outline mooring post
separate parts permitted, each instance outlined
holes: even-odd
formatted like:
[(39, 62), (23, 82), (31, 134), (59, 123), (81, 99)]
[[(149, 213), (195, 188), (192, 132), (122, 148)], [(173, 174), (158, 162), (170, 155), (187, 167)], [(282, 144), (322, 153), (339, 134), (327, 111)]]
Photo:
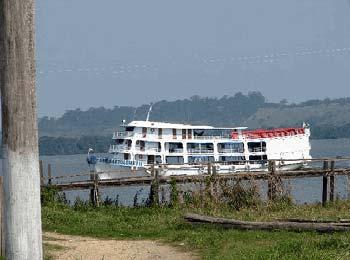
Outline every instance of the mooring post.
[(324, 171), (322, 179), (323, 181), (322, 199), (322, 205), (325, 205), (327, 203), (328, 195), (328, 178), (327, 174), (328, 168), (328, 161), (325, 160), (323, 163), (323, 169)]
[(274, 200), (276, 196), (276, 191), (275, 174), (275, 168), (276, 164), (274, 160), (269, 160), (268, 163), (268, 172), (270, 176), (269, 175), (268, 182), (268, 199), (270, 200)]
[(334, 201), (335, 189), (335, 180), (334, 171), (335, 163), (332, 159), (331, 163), (329, 180), (330, 180), (330, 191), (329, 200), (333, 202)]
[(153, 178), (152, 182), (151, 183), (149, 200), (151, 206), (158, 206), (159, 204), (159, 173), (157, 169), (156, 171), (154, 164), (151, 167), (151, 174)]
[(48, 164), (48, 185), (52, 185), (52, 177), (51, 168), (51, 164)]

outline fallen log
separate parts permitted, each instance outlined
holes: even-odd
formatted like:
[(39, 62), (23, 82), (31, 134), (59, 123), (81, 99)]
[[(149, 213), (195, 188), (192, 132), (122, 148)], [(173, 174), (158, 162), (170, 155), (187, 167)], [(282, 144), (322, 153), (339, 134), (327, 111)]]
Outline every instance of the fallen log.
[(264, 230), (271, 231), (276, 230), (299, 231), (315, 231), (324, 233), (337, 232), (341, 232), (350, 231), (350, 226), (345, 226), (333, 223), (314, 223), (310, 222), (306, 223), (294, 222), (280, 222), (276, 221), (272, 222), (258, 222), (244, 221), (224, 218), (220, 218), (201, 215), (195, 214), (186, 214), (184, 217), (186, 221), (196, 224), (214, 224), (229, 228), (245, 230)]
[(290, 218), (276, 218), (278, 219), (274, 219), (274, 221), (283, 222), (290, 222), (307, 223), (329, 223), (341, 225), (350, 225), (350, 220), (346, 219), (331, 220), (317, 219), (319, 220), (313, 219), (308, 219)]

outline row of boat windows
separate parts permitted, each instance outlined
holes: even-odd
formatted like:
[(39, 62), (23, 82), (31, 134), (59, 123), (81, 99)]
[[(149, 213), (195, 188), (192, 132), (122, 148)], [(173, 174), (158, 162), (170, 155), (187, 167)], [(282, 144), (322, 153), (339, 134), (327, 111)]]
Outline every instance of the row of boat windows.
[[(224, 135), (222, 134), (216, 133), (217, 130), (202, 130), (186, 129), (177, 129), (173, 128), (175, 129), (171, 129), (171, 134), (172, 132), (173, 139), (177, 139), (179, 135), (184, 139), (192, 139), (192, 137), (196, 137), (207, 136), (209, 133), (209, 136), (214, 134), (219, 135)], [(163, 129), (161, 128), (151, 128), (143, 127), (142, 130), (142, 137), (145, 138), (147, 137), (147, 134), (158, 135), (158, 139), (162, 139), (163, 133)], [(126, 127), (124, 131), (132, 133), (134, 131), (134, 127)], [(225, 135), (229, 136), (229, 133)], [(181, 132), (179, 134), (178, 130)]]
[[(182, 156), (166, 156), (165, 158), (165, 162), (163, 162), (161, 156), (148, 155), (135, 155), (134, 161), (143, 161), (148, 164), (154, 164), (152, 163), (159, 164), (163, 163), (170, 164), (184, 164), (184, 157)], [(214, 162), (215, 160), (214, 156), (188, 156), (188, 163), (205, 163)], [(225, 162), (235, 162), (240, 163), (246, 160), (244, 156), (219, 156), (219, 157), (218, 161)], [(266, 161), (267, 159), (267, 155), (263, 155), (259, 156), (253, 155), (255, 156), (249, 156), (248, 160), (253, 161), (261, 162), (262, 161)], [(131, 158), (130, 154), (126, 153), (124, 155), (124, 160), (131, 160)]]
[[(218, 143), (217, 146), (219, 152), (223, 151), (243, 153), (245, 149), (243, 143)], [(187, 150), (190, 152), (194, 150), (200, 150), (204, 151), (213, 152), (214, 150), (214, 143), (187, 143)], [(141, 150), (145, 150), (151, 148), (155, 148), (161, 150), (161, 142), (147, 142), (140, 140), (136, 140), (136, 148)], [(249, 152), (266, 152), (266, 142), (248, 142), (248, 148)], [(183, 152), (184, 144), (180, 142), (166, 142), (165, 145), (165, 149), (170, 152)], [(129, 148), (131, 148), (132, 140), (116, 139), (116, 144), (119, 145), (124, 144)]]

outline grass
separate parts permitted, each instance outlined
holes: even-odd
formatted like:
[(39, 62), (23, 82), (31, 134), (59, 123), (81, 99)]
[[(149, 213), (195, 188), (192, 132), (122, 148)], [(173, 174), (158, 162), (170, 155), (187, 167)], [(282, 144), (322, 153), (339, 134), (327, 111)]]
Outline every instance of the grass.
[(66, 249), (65, 247), (59, 245), (47, 243), (43, 243), (44, 259), (45, 260), (49, 260), (54, 259), (54, 257), (52, 253), (55, 251), (58, 251)]
[(235, 210), (228, 207), (208, 209), (198, 208), (163, 207), (151, 208), (140, 207), (132, 208), (109, 206), (104, 206), (97, 208), (87, 206), (75, 208), (57, 204), (44, 205), (42, 213), (44, 230), (57, 232), (65, 234), (89, 236), (101, 238), (126, 239), (143, 239), (160, 240), (192, 252), (204, 259), (350, 259), (350, 235), (346, 233), (322, 234), (314, 232), (256, 231), (244, 231), (225, 229), (215, 226), (208, 225), (200, 226), (193, 226), (183, 221), (183, 214), (187, 212), (203, 213), (218, 216), (222, 216), (245, 220), (271, 220), (277, 218), (290, 218), (294, 217), (312, 219), (332, 219), (345, 218), (350, 219), (350, 201), (338, 201), (323, 207), (319, 205), (308, 205), (296, 206), (290, 203), (283, 202), (271, 204), (260, 204), (252, 207)]

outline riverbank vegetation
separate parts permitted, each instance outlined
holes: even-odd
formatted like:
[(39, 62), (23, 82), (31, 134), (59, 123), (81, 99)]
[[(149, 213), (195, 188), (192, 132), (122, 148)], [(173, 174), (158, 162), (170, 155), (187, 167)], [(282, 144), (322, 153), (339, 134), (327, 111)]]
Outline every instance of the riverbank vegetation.
[[(133, 239), (140, 240), (144, 239), (159, 240), (173, 245), (184, 250), (190, 251), (204, 259), (348, 259), (350, 255), (350, 236), (346, 233), (323, 234), (314, 232), (258, 231), (247, 231), (226, 229), (213, 225), (192, 226), (183, 219), (184, 214), (191, 212), (200, 213), (215, 216), (222, 216), (241, 220), (264, 221), (286, 218), (297, 218), (331, 220), (350, 219), (350, 201), (338, 201), (328, 204), (324, 208), (321, 204), (309, 205), (295, 205), (285, 196), (273, 202), (261, 201), (250, 189), (233, 197), (229, 194), (227, 201), (217, 201), (206, 194), (191, 196), (180, 203), (163, 203), (159, 206), (153, 207), (138, 206), (134, 207), (123, 207), (119, 205), (117, 200), (106, 199), (99, 207), (93, 207), (89, 202), (84, 202), (79, 199), (71, 206), (64, 203), (64, 196), (56, 196), (56, 192), (48, 191), (44, 193), (42, 213), (44, 230), (73, 235), (79, 235), (113, 239)], [(171, 196), (177, 201), (177, 194)], [(203, 199), (197, 201), (196, 196)]]

